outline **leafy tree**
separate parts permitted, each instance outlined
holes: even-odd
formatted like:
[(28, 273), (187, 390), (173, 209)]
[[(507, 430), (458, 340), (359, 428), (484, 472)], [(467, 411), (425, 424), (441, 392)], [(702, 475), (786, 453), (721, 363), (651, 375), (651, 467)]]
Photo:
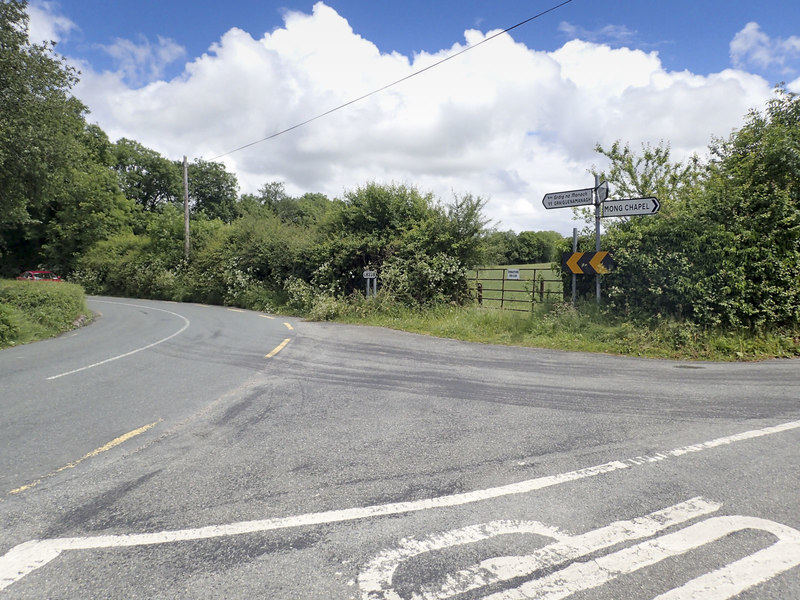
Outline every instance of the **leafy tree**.
[(520, 247), (518, 235), (513, 230), (503, 231), (492, 230), (484, 234), (484, 248), (483, 263), (486, 265), (508, 265), (521, 264), (520, 255)]
[(242, 199), (246, 202), (255, 201), (267, 208), (283, 222), (289, 224), (308, 226), (313, 226), (321, 221), (332, 205), (331, 201), (322, 193), (307, 193), (297, 199), (288, 195), (285, 190), (285, 184), (281, 182), (269, 182), (260, 188), (258, 195), (251, 198)]
[(115, 174), (111, 168), (113, 157), (111, 145), (105, 133), (96, 125), (88, 125), (77, 142), (73, 163), (63, 170), (63, 184), (54, 192), (49, 204), (51, 215), (43, 228), (42, 255), (49, 265), (63, 272), (70, 272), (81, 254), (96, 242), (130, 228), (134, 206), (120, 191)]
[[(197, 159), (187, 167), (188, 179), (189, 197), (193, 212), (197, 213), (202, 212), (210, 219), (219, 219), (227, 223), (232, 222), (237, 215), (238, 182), (235, 175), (227, 171), (222, 163), (212, 162)], [(177, 168), (182, 169), (182, 163), (176, 163)]]
[(429, 194), (424, 195), (414, 188), (402, 185), (382, 185), (371, 183), (346, 194), (344, 200), (335, 202), (320, 225), (321, 242), (317, 245), (316, 262), (319, 266), (314, 273), (312, 282), (335, 293), (348, 293), (362, 286), (361, 272), (367, 268), (379, 268), (381, 285), (398, 299), (413, 304), (463, 300), (467, 290), (465, 265), (478, 255), (482, 234), (481, 199), (470, 196), (457, 199), (450, 207), (443, 207)]
[(68, 93), (77, 80), (76, 72), (53, 53), (53, 43), (31, 44), (28, 35), (27, 1), (9, 0), (0, 3), (0, 255), (11, 252), (17, 258), (3, 261), (5, 268), (19, 260), (33, 260), (37, 252), (35, 234), (26, 229), (48, 213), (47, 204), (54, 190), (62, 185), (61, 171), (71, 163), (73, 138), (82, 132), (85, 106)]
[(643, 143), (641, 154), (635, 154), (627, 143), (623, 148), (620, 142), (616, 140), (608, 150), (598, 144), (594, 150), (610, 160), (610, 167), (608, 172), (598, 174), (601, 180), (605, 180), (609, 183), (612, 197), (625, 198), (648, 197), (657, 197), (662, 205), (662, 211), (669, 212), (673, 202), (678, 200), (684, 191), (693, 187), (699, 182), (702, 172), (698, 156), (693, 156), (685, 164), (673, 162), (670, 156), (670, 147), (662, 141), (658, 146)]
[(183, 193), (182, 173), (177, 163), (163, 157), (157, 152), (144, 146), (140, 143), (123, 137), (115, 143), (113, 150), (115, 158), (114, 170), (118, 173), (119, 185), (124, 195), (146, 211), (158, 210), (168, 203), (182, 203)]
[(725, 249), (730, 266), (730, 274), (721, 289), (714, 290), (719, 294), (730, 288), (730, 307), (724, 321), (753, 327), (800, 324), (800, 184), (800, 97), (779, 86), (763, 112), (751, 111), (744, 126), (725, 140), (716, 140), (711, 144), (712, 158), (705, 193), (694, 208), (706, 221), (726, 232), (729, 242)]

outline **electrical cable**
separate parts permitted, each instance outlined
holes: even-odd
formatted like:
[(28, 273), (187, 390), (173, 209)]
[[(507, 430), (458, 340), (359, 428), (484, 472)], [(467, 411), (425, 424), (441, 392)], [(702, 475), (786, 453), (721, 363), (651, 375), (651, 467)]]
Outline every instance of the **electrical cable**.
[(209, 159), (213, 161), (247, 148), (280, 136), (313, 122), (376, 94), (406, 81), (434, 68), (500, 36), (558, 9), (573, 1), (565, 0), (564, 1), (531, 17), (463, 49), (409, 75), (342, 104), (311, 118), (258, 140), (249, 143)]

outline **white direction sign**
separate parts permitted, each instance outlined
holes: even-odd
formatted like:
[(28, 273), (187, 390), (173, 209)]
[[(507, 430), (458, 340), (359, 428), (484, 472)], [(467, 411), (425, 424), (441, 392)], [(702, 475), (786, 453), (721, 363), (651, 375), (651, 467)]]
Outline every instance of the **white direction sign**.
[(363, 278), (366, 279), (376, 279), (377, 277), (377, 271), (373, 270), (367, 270), (363, 271)]
[(645, 215), (652, 215), (657, 213), (660, 209), (660, 204), (656, 197), (647, 197), (645, 198), (638, 198), (618, 200), (606, 200), (602, 205), (603, 209), (602, 214), (603, 217), (615, 217)]
[(594, 203), (593, 196), (594, 187), (569, 191), (548, 193), (543, 198), (543, 206), (547, 209), (570, 207), (585, 205), (590, 205)]

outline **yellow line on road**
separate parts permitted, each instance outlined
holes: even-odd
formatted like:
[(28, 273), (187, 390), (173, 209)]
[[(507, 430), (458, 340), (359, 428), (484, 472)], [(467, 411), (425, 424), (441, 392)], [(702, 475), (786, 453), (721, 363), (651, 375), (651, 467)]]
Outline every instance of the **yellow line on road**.
[(293, 330), (293, 328), (291, 324), (287, 322), (282, 323), (290, 330)]
[(291, 338), (284, 339), (285, 340), (269, 353), (265, 355), (265, 358), (271, 358), (278, 354), (281, 350), (285, 348), (287, 344), (291, 341)]
[(232, 312), (237, 312), (242, 313), (246, 311), (240, 309), (234, 308), (228, 308), (226, 309)]
[(262, 314), (261, 317), (269, 319), (275, 319), (275, 317), (274, 316), (266, 315)]
[(75, 467), (85, 460), (94, 457), (115, 447), (147, 431), (164, 420), (160, 419), (157, 421), (136, 429), (118, 437), (104, 445), (86, 454), (82, 457), (57, 469), (50, 473), (30, 483), (15, 489), (8, 492), (9, 495), (23, 492), (36, 486), (44, 480), (57, 474), (65, 470)]

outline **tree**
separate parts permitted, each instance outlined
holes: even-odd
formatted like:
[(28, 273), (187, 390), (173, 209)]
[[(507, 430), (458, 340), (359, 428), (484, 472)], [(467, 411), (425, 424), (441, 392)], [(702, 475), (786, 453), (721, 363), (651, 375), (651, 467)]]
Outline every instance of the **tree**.
[(202, 212), (210, 219), (219, 219), (226, 223), (232, 222), (237, 215), (238, 182), (235, 175), (227, 171), (222, 163), (212, 162), (196, 159), (188, 168), (189, 196), (193, 211), (197, 213)]
[[(31, 44), (28, 35), (27, 1), (7, 0), (0, 3), (0, 254), (34, 255), (36, 251), (30, 243), (30, 236), (25, 230), (31, 223), (47, 215), (47, 203), (53, 192), (61, 183), (61, 170), (69, 165), (71, 157), (70, 147), (75, 136), (83, 131), (85, 106), (69, 94), (70, 90), (77, 80), (77, 72), (53, 54), (53, 43)], [(4, 261), (6, 269), (11, 264)]]
[(484, 233), (483, 250), (483, 261), (484, 265), (511, 265), (520, 264), (520, 249), (518, 236), (513, 230), (503, 231), (492, 230)]
[(112, 167), (113, 161), (112, 147), (105, 133), (97, 125), (87, 125), (76, 143), (72, 164), (63, 170), (63, 185), (54, 191), (49, 203), (50, 216), (42, 226), (41, 255), (51, 267), (67, 273), (73, 269), (79, 257), (96, 242), (130, 229), (134, 204), (122, 194)]
[(111, 167), (114, 161), (108, 138), (98, 126), (86, 124), (86, 107), (70, 93), (78, 74), (53, 52), (53, 43), (31, 44), (28, 37), (27, 3), (20, 1), (0, 2), (0, 250), (3, 274), (8, 275), (36, 265), (45, 265), (68, 275), (78, 256), (97, 241), (121, 231), (130, 225), (132, 205), (122, 195)]
[(608, 150), (598, 144), (594, 150), (611, 161), (609, 172), (598, 173), (599, 179), (609, 181), (612, 197), (630, 198), (655, 196), (662, 203), (662, 210), (669, 211), (672, 203), (680, 198), (684, 190), (691, 188), (697, 183), (702, 172), (698, 156), (694, 156), (688, 160), (686, 164), (672, 162), (670, 155), (670, 147), (662, 141), (656, 147), (643, 143), (641, 154), (635, 154), (627, 143), (623, 148), (620, 142), (616, 140)]
[[(311, 226), (321, 221), (332, 205), (331, 201), (322, 193), (307, 193), (297, 199), (286, 194), (284, 182), (268, 182), (261, 187), (258, 194), (255, 198), (263, 206), (267, 208), (283, 222), (289, 224)], [(251, 198), (247, 198), (244, 202), (249, 202)]]
[(182, 191), (183, 187), (180, 165), (163, 157), (157, 152), (133, 140), (122, 138), (114, 146), (113, 151), (115, 158), (114, 170), (118, 173), (119, 186), (126, 197), (132, 200), (143, 209), (151, 212), (159, 209), (167, 203), (177, 203), (182, 202), (183, 195)]
[(716, 293), (727, 300), (728, 322), (754, 327), (777, 325), (795, 325), (800, 323), (800, 184), (800, 97), (779, 86), (763, 112), (750, 111), (745, 125), (726, 140), (715, 140), (711, 146), (712, 158), (705, 194), (700, 198), (696, 210), (707, 221), (725, 230), (730, 239), (726, 254), (730, 262), (730, 276)]

